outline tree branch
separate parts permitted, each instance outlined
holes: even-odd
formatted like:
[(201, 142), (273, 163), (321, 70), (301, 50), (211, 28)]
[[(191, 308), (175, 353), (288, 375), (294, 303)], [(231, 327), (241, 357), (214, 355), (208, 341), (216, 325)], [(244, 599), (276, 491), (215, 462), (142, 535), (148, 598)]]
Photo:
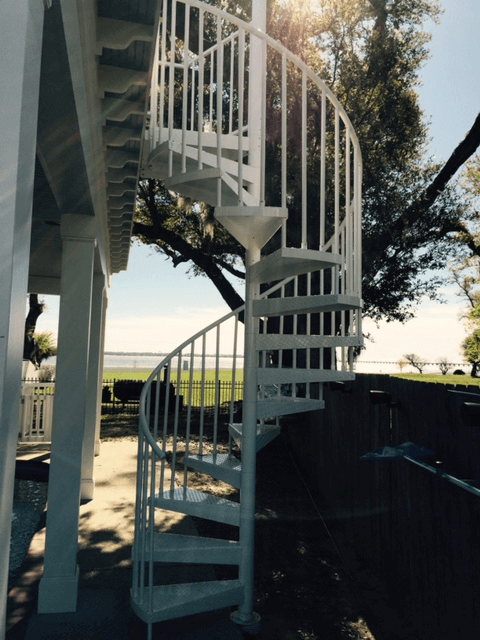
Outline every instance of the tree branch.
[[(191, 261), (207, 275), (215, 286), (224, 300), (232, 311), (238, 308), (244, 304), (243, 300), (223, 274), (220, 268), (211, 258), (192, 246), (185, 240), (163, 226), (159, 227), (155, 225), (149, 226), (134, 221), (133, 230), (133, 236), (140, 236), (150, 243), (158, 246), (162, 243), (166, 243), (174, 251), (182, 256), (182, 261), (186, 262)], [(161, 250), (165, 251), (163, 245)]]
[[(404, 229), (430, 208), (438, 197), (445, 189), (450, 179), (476, 151), (480, 145), (480, 113), (464, 140), (458, 145), (433, 181), (425, 189), (418, 199), (409, 206), (390, 228), (390, 234), (401, 234)], [(465, 234), (465, 243), (477, 256), (480, 249), (476, 244), (464, 223), (452, 224), (441, 230), (445, 233), (453, 232)]]

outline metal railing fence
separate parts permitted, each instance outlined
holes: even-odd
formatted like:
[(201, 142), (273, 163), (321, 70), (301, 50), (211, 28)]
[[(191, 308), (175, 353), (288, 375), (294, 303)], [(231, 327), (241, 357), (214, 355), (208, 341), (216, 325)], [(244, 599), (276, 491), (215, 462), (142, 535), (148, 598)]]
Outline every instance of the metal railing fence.
[[(19, 424), (19, 442), (51, 442), (55, 381), (41, 382), (31, 379), (26, 379), (22, 385), (21, 406)], [(191, 385), (192, 409), (200, 408), (204, 395), (204, 408), (218, 411), (219, 415), (228, 415), (230, 409), (228, 404), (233, 397), (235, 402), (241, 403), (243, 396), (243, 381), (237, 380), (207, 380), (203, 382), (199, 380), (194, 380)], [(102, 383), (102, 414), (122, 414), (139, 415), (139, 396), (145, 381), (133, 380), (104, 379)], [(181, 399), (186, 398), (190, 391), (187, 379), (182, 379), (178, 385), (174, 378), (171, 382), (173, 387), (172, 394), (179, 395)]]

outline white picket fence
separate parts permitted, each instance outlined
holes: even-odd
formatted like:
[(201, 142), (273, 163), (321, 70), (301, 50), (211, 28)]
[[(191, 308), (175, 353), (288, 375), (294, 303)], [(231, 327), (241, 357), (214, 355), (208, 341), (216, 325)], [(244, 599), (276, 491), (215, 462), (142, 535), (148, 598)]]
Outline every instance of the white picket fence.
[(39, 382), (27, 382), (22, 384), (21, 405), (20, 409), (19, 442), (41, 442), (48, 443), (51, 441), (54, 395), (55, 391), (55, 385), (50, 382), (43, 383)]

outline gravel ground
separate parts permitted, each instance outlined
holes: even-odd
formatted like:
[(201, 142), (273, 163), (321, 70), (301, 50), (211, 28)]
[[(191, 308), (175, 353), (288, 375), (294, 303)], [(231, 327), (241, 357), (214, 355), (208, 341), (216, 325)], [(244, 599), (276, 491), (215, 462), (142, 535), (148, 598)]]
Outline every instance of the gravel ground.
[(12, 526), (10, 550), (8, 585), (9, 591), (12, 586), (27, 552), (32, 538), (38, 529), (46, 505), (48, 484), (27, 480), (15, 480)]

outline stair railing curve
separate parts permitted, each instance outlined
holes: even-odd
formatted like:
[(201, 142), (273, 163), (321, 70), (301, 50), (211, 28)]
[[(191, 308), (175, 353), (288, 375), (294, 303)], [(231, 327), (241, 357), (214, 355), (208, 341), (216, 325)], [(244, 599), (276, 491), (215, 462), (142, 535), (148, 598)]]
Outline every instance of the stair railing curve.
[[(257, 318), (249, 349), (249, 425), (269, 421), (272, 396), (279, 406), (286, 395), (307, 410), (322, 405), (323, 381), (352, 379), (354, 349), (361, 345), (361, 153), (353, 126), (330, 89), (306, 64), (257, 28), (199, 0), (164, 0), (159, 44), (159, 63), (153, 81), (152, 117), (146, 140), (151, 147), (141, 172), (145, 177), (162, 178), (169, 189), (211, 204), (219, 211), (257, 209), (262, 215), (269, 208), (289, 208), (289, 217), (272, 239), (256, 249), (247, 274), (252, 284), (245, 316)], [(237, 457), (235, 427), (226, 436), (219, 410), (223, 401), (218, 388), (223, 326), (233, 321), (232, 391), (228, 400), (228, 423), (236, 425), (235, 380), (240, 349), (238, 326), (240, 310), (231, 313), (193, 336), (163, 360), (149, 378), (140, 397), (140, 425), (135, 526), (133, 595), (153, 611), (155, 504), (157, 490), (188, 496), (192, 469), (201, 469), (197, 459), (208, 455), (214, 465), (220, 456)], [(283, 278), (292, 271), (285, 267), (266, 280), (259, 257), (299, 257), (298, 249), (318, 266), (314, 268), (294, 267), (293, 277)], [(214, 398), (211, 405), (207, 402), (206, 359), (210, 349), (214, 354)], [(277, 164), (279, 178), (273, 191), (267, 183), (267, 165)], [(197, 384), (192, 375), (199, 358), (200, 366), (199, 400), (194, 399)], [(272, 369), (291, 369), (295, 383), (285, 383), (284, 372)], [(293, 167), (298, 173), (297, 192), (288, 177)], [(185, 377), (186, 410), (179, 385)], [(251, 74), (252, 63), (261, 68), (261, 73)], [(251, 602), (240, 615), (251, 616)], [(252, 453), (252, 441), (249, 435), (248, 456)], [(267, 112), (267, 94), (273, 106)], [(252, 50), (262, 53), (253, 61)], [(257, 384), (257, 368), (263, 382)], [(273, 419), (278, 427), (278, 411)], [(244, 599), (252, 601), (252, 592)]]
[[(245, 307), (240, 307), (197, 333), (183, 343), (159, 363), (147, 380), (141, 392), (139, 403), (139, 435), (134, 547), (133, 552), (133, 595), (143, 601), (147, 596), (151, 601), (153, 585), (153, 575), (144, 575), (148, 557), (153, 558), (154, 510), (153, 500), (156, 493), (168, 488), (172, 491), (179, 476), (172, 471), (170, 479), (166, 473), (166, 463), (170, 463), (173, 471), (177, 463), (178, 451), (179, 420), (183, 411), (180, 389), (186, 388), (187, 393), (185, 435), (185, 456), (188, 451), (193, 408), (195, 402), (199, 422), (198, 447), (201, 452), (205, 447), (206, 395), (209, 390), (206, 381), (207, 335), (213, 331), (217, 333), (215, 346), (219, 347), (219, 327), (233, 319), (232, 383), (230, 397), (229, 419), (233, 420), (236, 374), (237, 370), (238, 318)], [(215, 375), (213, 389), (213, 409), (211, 419), (214, 442), (218, 437), (218, 414), (220, 402), (219, 391), (220, 351), (214, 357)], [(201, 378), (194, 391), (194, 365), (200, 359)], [(182, 484), (186, 489), (188, 481), (188, 470), (184, 467)], [(176, 360), (176, 378), (171, 376), (171, 365)], [(201, 340), (201, 353), (197, 355), (194, 348)], [(167, 460), (167, 447), (170, 443), (172, 450), (170, 460)], [(182, 362), (188, 362), (188, 368), (182, 368)], [(190, 349), (186, 355), (187, 360), (183, 360), (186, 349)], [(148, 562), (151, 573), (153, 562)], [(182, 386), (182, 378), (188, 380)], [(229, 453), (233, 449), (230, 442)]]
[[(202, 179), (215, 181), (210, 204), (217, 206), (279, 206), (292, 208), (291, 197), (292, 186), (287, 179), (287, 171), (295, 162), (300, 173), (301, 191), (295, 195), (296, 210), (285, 223), (278, 243), (282, 246), (295, 246), (334, 253), (343, 256), (338, 271), (344, 273), (347, 292), (358, 295), (360, 290), (361, 194), (362, 161), (358, 140), (350, 119), (327, 84), (300, 59), (266, 34), (238, 18), (198, 0), (164, 0), (160, 37), (160, 54), (152, 89), (156, 95), (159, 81), (161, 90), (158, 100), (157, 117), (152, 117), (147, 136), (150, 155), (143, 168), (143, 174), (165, 179), (171, 189), (198, 199), (209, 196), (203, 191), (198, 194), (199, 174), (193, 187), (188, 181), (191, 173), (203, 171)], [(249, 52), (254, 38), (262, 43), (265, 53), (255, 64), (263, 64), (262, 87), (250, 87)], [(271, 149), (273, 135), (280, 175), (278, 193), (273, 194), (266, 186), (266, 167), (269, 162), (266, 146), (267, 137)], [(268, 88), (275, 108), (255, 104), (254, 93), (265, 103)], [(222, 182), (232, 188), (235, 202), (227, 201), (221, 186)], [(252, 120), (260, 124), (260, 139), (251, 139)], [(167, 159), (159, 172), (157, 161), (164, 146)], [(317, 170), (314, 185), (309, 168), (313, 161)], [(182, 91), (180, 105), (173, 100), (180, 86)], [(288, 145), (296, 145), (295, 153), (287, 154)], [(268, 123), (278, 121), (277, 131)], [(260, 184), (255, 186), (255, 176), (259, 176)], [(313, 136), (314, 123), (319, 125)], [(222, 81), (222, 92), (217, 90)]]

